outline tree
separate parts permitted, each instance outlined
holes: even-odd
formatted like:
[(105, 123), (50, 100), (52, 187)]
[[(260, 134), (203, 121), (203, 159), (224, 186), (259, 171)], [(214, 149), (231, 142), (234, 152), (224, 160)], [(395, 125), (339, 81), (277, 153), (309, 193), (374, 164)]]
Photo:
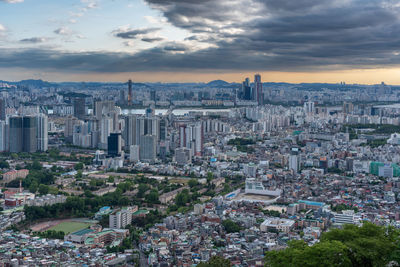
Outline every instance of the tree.
[(4, 160), (2, 161), (0, 161), (0, 167), (1, 169), (5, 168), (9, 168), (10, 167), (8, 162)]
[(77, 178), (78, 179), (83, 177), (82, 171), (80, 170), (78, 170), (76, 176), (75, 174), (75, 178)]
[(281, 266), (325, 266), (329, 267), (340, 266), (345, 267), (352, 266), (348, 254), (347, 247), (339, 241), (329, 241), (322, 243), (318, 243), (310, 248), (303, 240), (295, 240), (289, 242), (289, 246), (287, 249), (279, 251), (269, 251), (266, 255), (266, 266), (276, 267)]
[(178, 207), (186, 206), (186, 202), (187, 204), (190, 200), (190, 198), (189, 191), (186, 189), (179, 193), (178, 193), (175, 199), (175, 202)]
[(159, 195), (157, 191), (156, 190), (152, 190), (150, 193), (145, 196), (145, 200), (149, 203), (155, 204), (159, 203)]
[(241, 227), (235, 222), (229, 219), (228, 220), (224, 220), (222, 223), (222, 224), (227, 232), (230, 233), (239, 232), (241, 229)]
[(198, 185), (198, 181), (195, 179), (190, 179), (188, 183), (189, 187), (192, 188)]
[(225, 259), (221, 257), (217, 256), (213, 256), (207, 263), (201, 263), (196, 266), (199, 267), (230, 267), (232, 266), (231, 262), (227, 259)]
[(39, 161), (35, 160), (34, 160), (32, 164), (31, 169), (36, 170), (41, 170), (42, 168), (42, 166)]
[(279, 266), (316, 266), (354, 266), (358, 267), (365, 266), (370, 267), (387, 266), (389, 262), (394, 261), (399, 265), (400, 255), (400, 235), (399, 230), (375, 225), (370, 223), (364, 223), (362, 227), (351, 225), (346, 225), (341, 229), (334, 229), (325, 233), (321, 237), (320, 242), (312, 246), (308, 246), (304, 241), (290, 241), (287, 249), (279, 251), (271, 251), (266, 253), (266, 266), (276, 267)]
[(49, 191), (49, 187), (47, 185), (41, 184), (40, 183), (38, 190), (39, 194), (44, 195), (48, 193)]
[(149, 188), (146, 184), (139, 184), (138, 189), (137, 197), (139, 198), (143, 198), (145, 193)]
[(76, 169), (74, 170), (82, 170), (84, 166), (85, 165), (81, 162), (80, 162), (76, 164), (75, 164), (74, 168)]
[(36, 193), (36, 192), (38, 189), (38, 183), (36, 181), (32, 182), (29, 186), (29, 191), (32, 193)]
[[(341, 242), (346, 245), (351, 252), (350, 256), (353, 266), (385, 266), (390, 260), (390, 256), (394, 250), (398, 249), (395, 242), (393, 242), (393, 236), (389, 236), (386, 228), (375, 225), (371, 223), (364, 223), (362, 227), (358, 227), (354, 225), (345, 225), (343, 229), (335, 229), (323, 234), (320, 241), (329, 241), (333, 240)], [(400, 237), (397, 233), (397, 239)]]
[(108, 183), (114, 183), (115, 178), (113, 177), (115, 176), (109, 176), (108, 181), (107, 179)]
[(210, 183), (214, 178), (214, 176), (212, 172), (208, 172), (207, 175), (207, 182)]

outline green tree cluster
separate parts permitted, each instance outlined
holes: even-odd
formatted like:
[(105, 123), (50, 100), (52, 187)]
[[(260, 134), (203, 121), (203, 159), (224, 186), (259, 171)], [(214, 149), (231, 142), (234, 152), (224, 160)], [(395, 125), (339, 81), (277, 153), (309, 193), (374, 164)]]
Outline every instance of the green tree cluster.
[(341, 229), (335, 229), (325, 233), (321, 237), (320, 242), (312, 246), (308, 246), (303, 240), (290, 241), (288, 249), (277, 251), (270, 251), (266, 253), (266, 262), (265, 266), (275, 267), (286, 266), (306, 266), (310, 267), (325, 266), (338, 266), (373, 267), (386, 266), (393, 261), (398, 265), (400, 261), (400, 235), (399, 230), (375, 225), (370, 223), (366, 223), (361, 227), (350, 225), (346, 225)]
[(72, 196), (68, 197), (65, 203), (59, 203), (49, 206), (38, 207), (34, 206), (25, 206), (24, 209), (27, 221), (34, 221), (39, 219), (52, 218), (88, 217), (90, 217), (102, 207), (105, 206), (126, 206), (130, 204), (129, 199), (122, 194), (133, 187), (129, 181), (125, 183), (119, 183), (115, 192), (109, 193), (102, 196), (94, 196), (89, 190), (85, 198), (77, 196)]
[(239, 225), (235, 222), (229, 219), (222, 221), (222, 224), (226, 231), (229, 233), (239, 232), (241, 229), (240, 225)]
[(0, 162), (0, 169), (9, 168), (10, 167), (8, 162), (4, 160), (3, 160), (1, 161)]
[(63, 231), (47, 230), (48, 231), (40, 232), (34, 232), (33, 234), (43, 238), (54, 239), (64, 239), (65, 233)]

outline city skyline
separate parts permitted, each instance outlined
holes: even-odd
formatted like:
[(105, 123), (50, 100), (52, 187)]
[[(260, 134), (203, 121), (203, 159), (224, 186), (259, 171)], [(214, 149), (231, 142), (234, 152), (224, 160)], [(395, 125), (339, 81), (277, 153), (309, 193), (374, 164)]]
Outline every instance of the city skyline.
[(400, 5), (393, 0), (374, 0), (298, 1), (294, 2), (267, 0), (204, 1), (200, 4), (192, 1), (124, 0), (82, 0), (78, 1), (20, 0), (1, 0), (0, 8), (0, 79), (13, 81), (32, 78), (54, 81), (123, 81), (130, 79), (141, 82), (207, 82), (218, 78), (231, 82), (239, 82), (245, 77), (250, 77), (255, 73), (260, 73), (266, 82), (338, 82), (376, 84), (383, 81), (389, 84), (400, 84), (398, 41)]

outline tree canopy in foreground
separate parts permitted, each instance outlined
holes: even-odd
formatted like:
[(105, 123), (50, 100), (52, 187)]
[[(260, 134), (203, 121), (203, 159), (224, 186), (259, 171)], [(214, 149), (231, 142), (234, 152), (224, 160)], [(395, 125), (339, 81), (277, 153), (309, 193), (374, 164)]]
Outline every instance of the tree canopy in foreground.
[(351, 225), (346, 225), (341, 229), (335, 229), (322, 234), (320, 242), (312, 246), (308, 246), (304, 241), (300, 240), (291, 241), (288, 248), (278, 251), (269, 251), (266, 255), (266, 262), (265, 266), (271, 267), (290, 266), (294, 267), (299, 266), (303, 267), (326, 266), (356, 266), (371, 267), (386, 266), (392, 262), (394, 266), (399, 266), (400, 260), (400, 231), (391, 227), (387, 228), (369, 223), (365, 223), (362, 227)]

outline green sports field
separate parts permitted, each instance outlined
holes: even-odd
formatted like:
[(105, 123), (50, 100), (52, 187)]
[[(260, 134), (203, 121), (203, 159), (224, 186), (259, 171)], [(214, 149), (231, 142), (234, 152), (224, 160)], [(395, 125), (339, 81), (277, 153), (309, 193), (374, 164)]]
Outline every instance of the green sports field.
[(82, 229), (87, 228), (91, 225), (92, 225), (91, 223), (77, 222), (70, 221), (68, 222), (63, 222), (47, 230), (63, 231), (66, 234), (77, 231)]

